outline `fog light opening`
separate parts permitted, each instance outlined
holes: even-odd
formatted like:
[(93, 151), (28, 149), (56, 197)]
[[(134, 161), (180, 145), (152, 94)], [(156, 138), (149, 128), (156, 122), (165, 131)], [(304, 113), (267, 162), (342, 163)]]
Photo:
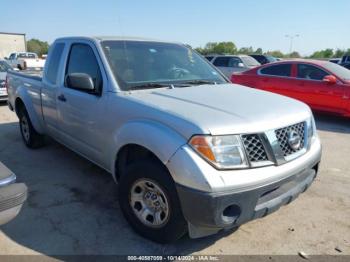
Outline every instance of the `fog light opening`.
[(237, 205), (231, 205), (227, 207), (226, 207), (223, 212), (222, 215), (223, 220), (228, 223), (232, 223), (236, 221), (240, 215), (241, 214), (241, 210), (239, 206)]

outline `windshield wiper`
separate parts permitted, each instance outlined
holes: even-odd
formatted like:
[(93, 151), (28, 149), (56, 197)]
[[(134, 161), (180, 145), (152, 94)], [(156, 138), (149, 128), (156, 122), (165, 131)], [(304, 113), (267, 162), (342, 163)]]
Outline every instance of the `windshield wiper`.
[[(211, 84), (217, 84), (217, 82), (209, 80), (187, 80), (189, 81), (184, 81), (180, 83), (179, 82), (179, 86), (186, 85), (186, 84), (189, 85), (196, 85)], [(177, 84), (174, 85), (177, 86)]]
[(169, 84), (152, 83), (151, 83), (147, 83), (143, 84), (132, 86), (129, 87), (130, 90), (134, 90), (147, 89), (158, 88), (171, 87), (171, 85)]

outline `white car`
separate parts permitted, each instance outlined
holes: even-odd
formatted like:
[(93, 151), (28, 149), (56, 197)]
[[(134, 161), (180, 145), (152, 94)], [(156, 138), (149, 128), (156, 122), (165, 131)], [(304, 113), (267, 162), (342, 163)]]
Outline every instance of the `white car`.
[(45, 64), (45, 60), (38, 58), (38, 56), (36, 53), (28, 52), (13, 52), (15, 53), (11, 53), (8, 59), (9, 64), (13, 67), (21, 70), (28, 69), (33, 69), (40, 70), (43, 68)]
[(216, 55), (214, 56), (207, 56), (206, 58), (223, 73), (226, 77), (230, 78), (233, 73), (236, 72), (242, 72), (261, 65), (257, 60), (250, 56), (246, 55)]

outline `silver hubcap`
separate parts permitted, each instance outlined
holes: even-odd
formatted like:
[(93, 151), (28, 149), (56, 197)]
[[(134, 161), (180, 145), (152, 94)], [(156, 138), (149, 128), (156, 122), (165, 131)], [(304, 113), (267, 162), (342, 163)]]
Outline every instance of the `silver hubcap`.
[(132, 209), (139, 220), (144, 224), (151, 227), (160, 227), (167, 223), (169, 216), (169, 206), (167, 198), (165, 194), (161, 188), (153, 181), (146, 179), (141, 179), (136, 181), (133, 185), (131, 189), (129, 201)]
[(21, 129), (23, 136), (27, 142), (28, 140), (29, 142), (30, 135), (29, 131), (29, 127), (27, 119), (24, 115), (21, 120)]

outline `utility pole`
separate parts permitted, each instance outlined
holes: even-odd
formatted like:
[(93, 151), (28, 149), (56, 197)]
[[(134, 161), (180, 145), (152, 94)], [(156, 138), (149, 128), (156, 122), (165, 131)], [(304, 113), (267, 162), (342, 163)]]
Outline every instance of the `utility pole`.
[(301, 36), (298, 34), (294, 34), (296, 35), (286, 35), (284, 36), (290, 39), (290, 50), (289, 54), (291, 54), (293, 51), (293, 42), (294, 38)]

